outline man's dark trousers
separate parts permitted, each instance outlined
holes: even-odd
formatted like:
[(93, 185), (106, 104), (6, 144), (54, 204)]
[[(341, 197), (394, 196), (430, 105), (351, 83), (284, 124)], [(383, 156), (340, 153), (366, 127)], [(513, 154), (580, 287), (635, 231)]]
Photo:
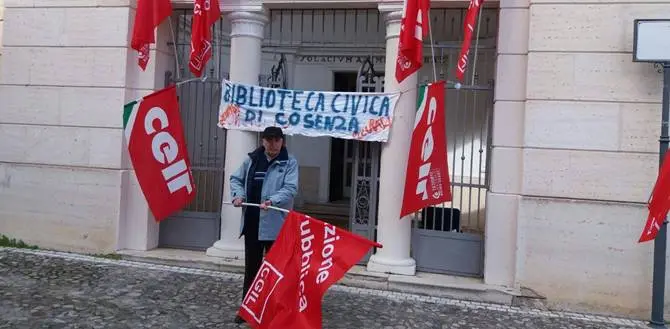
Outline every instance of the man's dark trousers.
[(247, 207), (245, 213), (245, 223), (244, 227), (245, 245), (245, 270), (243, 288), (243, 299), (250, 287), (250, 286), (261, 266), (264, 254), (268, 252), (274, 241), (259, 241), (258, 239), (259, 221), (260, 209), (256, 207)]

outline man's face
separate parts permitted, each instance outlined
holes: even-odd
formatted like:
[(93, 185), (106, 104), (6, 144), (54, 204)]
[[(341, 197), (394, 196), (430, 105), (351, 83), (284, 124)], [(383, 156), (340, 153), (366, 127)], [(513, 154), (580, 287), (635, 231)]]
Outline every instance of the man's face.
[(283, 138), (277, 137), (273, 137), (269, 138), (263, 138), (262, 141), (264, 147), (266, 152), (268, 155), (273, 157), (277, 155), (280, 151), (283, 144)]

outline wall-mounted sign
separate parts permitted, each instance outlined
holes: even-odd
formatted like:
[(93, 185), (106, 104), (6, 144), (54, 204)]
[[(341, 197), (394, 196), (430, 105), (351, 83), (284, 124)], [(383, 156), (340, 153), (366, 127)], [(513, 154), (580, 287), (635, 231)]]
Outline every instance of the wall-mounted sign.
[[(365, 62), (368, 56), (358, 56), (336, 55), (298, 55), (297, 58), (299, 63), (357, 63), (361, 64)], [(373, 64), (382, 64), (386, 61), (384, 56), (372, 56), (372, 60)]]
[[(296, 58), (299, 63), (332, 63), (336, 64), (340, 63), (345, 64), (356, 63), (361, 64), (365, 62), (368, 56), (359, 56), (337, 55), (297, 55)], [(385, 56), (372, 56), (372, 63), (376, 65), (377, 64), (385, 64)], [(435, 63), (443, 64), (447, 63), (448, 57), (446, 56), (435, 57)], [(424, 63), (432, 63), (432, 56), (424, 56)]]
[(648, 62), (659, 63), (670, 62), (670, 19), (636, 19), (634, 22), (634, 35), (633, 58), (633, 62)]

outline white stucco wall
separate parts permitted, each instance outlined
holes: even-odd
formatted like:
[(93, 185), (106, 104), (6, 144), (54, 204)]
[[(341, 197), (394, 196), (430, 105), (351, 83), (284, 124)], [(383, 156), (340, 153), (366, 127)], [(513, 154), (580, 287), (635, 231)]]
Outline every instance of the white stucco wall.
[[(651, 65), (632, 63), (633, 18), (665, 18), (670, 11), (670, 1), (637, 4), (608, 1), (587, 4), (580, 1), (541, 1), (502, 1), (494, 136), (493, 173), (487, 224), (491, 227), (486, 244), (499, 246), (488, 248), (488, 281), (501, 283), (512, 277), (511, 283), (531, 288), (546, 296), (550, 304), (560, 307), (648, 317), (651, 297), (652, 243), (637, 244), (647, 213), (645, 203), (655, 180), (658, 163), (658, 138), (660, 122), (661, 76)], [(507, 244), (511, 253), (502, 252)], [(505, 266), (502, 262), (513, 263), (512, 267)], [(520, 24), (529, 21), (528, 28)], [(505, 232), (499, 236), (494, 230)]]
[(112, 251), (124, 242), (127, 218), (148, 222), (146, 203), (135, 204), (126, 197), (137, 191), (129, 165), (122, 136), (121, 121), (122, 106), (128, 101), (150, 92), (159, 76), (162, 82), (163, 72), (154, 65), (161, 61), (153, 51), (147, 72), (140, 74), (136, 64), (136, 53), (129, 49), (129, 25), (134, 12), (127, 0), (85, 1), (76, 2), (63, 0), (37, 1), (5, 0), (4, 21), (4, 35), (2, 39), (2, 66), (0, 70), (0, 141), (0, 233), (48, 248), (90, 251)]
[[(4, 0), (0, 0), (0, 45), (2, 45), (2, 41), (4, 22)], [(0, 47), (0, 68), (2, 65), (2, 47)]]

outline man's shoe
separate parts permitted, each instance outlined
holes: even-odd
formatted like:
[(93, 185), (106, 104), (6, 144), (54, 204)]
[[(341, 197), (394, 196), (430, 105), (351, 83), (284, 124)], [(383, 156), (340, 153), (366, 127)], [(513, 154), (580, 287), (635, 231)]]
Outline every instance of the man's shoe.
[(235, 323), (237, 324), (241, 324), (246, 322), (245, 320), (238, 315), (237, 315), (234, 320)]

